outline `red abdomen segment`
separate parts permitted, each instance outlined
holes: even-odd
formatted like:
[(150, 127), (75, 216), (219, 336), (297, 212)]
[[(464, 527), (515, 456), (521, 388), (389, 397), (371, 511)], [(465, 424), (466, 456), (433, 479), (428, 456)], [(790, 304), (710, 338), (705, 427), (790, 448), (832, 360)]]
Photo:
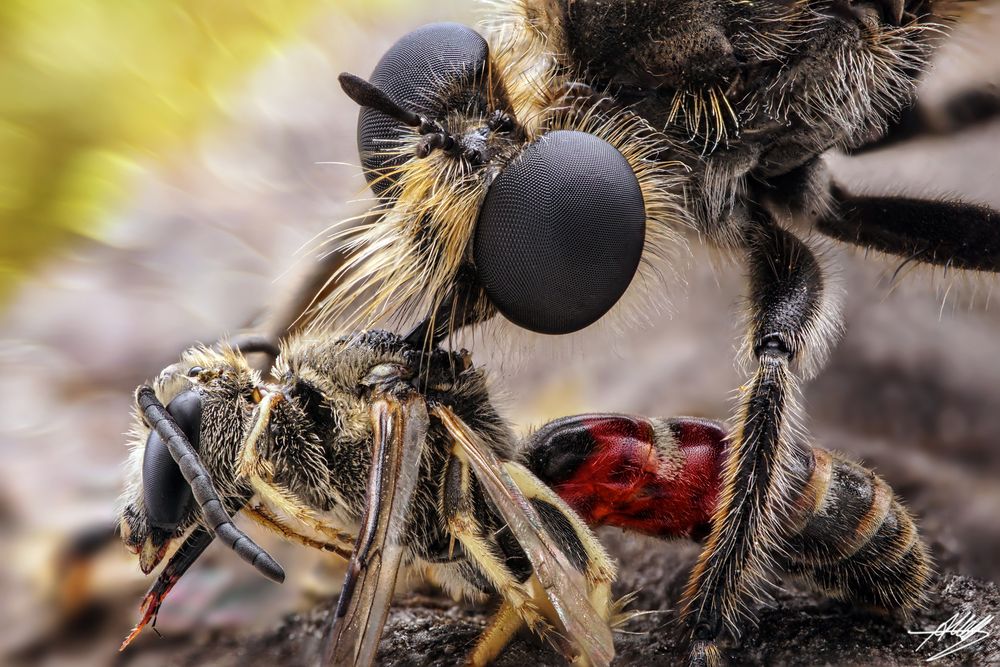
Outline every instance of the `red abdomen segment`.
[(622, 415), (591, 414), (564, 418), (549, 423), (532, 436), (525, 452), (528, 466), (536, 476), (552, 488), (592, 527), (610, 525), (662, 538), (701, 538), (707, 533), (716, 502), (721, 468), (727, 443), (725, 430), (719, 422), (691, 418), (651, 419)]

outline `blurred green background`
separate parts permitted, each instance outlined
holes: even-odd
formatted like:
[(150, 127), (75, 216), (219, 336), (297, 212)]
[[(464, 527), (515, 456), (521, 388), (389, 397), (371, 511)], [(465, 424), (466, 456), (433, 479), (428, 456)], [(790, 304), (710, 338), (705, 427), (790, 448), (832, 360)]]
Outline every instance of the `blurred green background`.
[(15, 282), (55, 248), (81, 236), (99, 239), (108, 231), (108, 212), (127, 198), (139, 173), (172, 157), (178, 159), (194, 137), (233, 112), (233, 97), (254, 69), (301, 36), (306, 27), (324, 12), (336, 11), (347, 21), (370, 15), (411, 13), (413, 4), (389, 0), (214, 0), (206, 2), (199, 0), (8, 0), (0, 5), (0, 156), (0, 285), (0, 303), (9, 299)]

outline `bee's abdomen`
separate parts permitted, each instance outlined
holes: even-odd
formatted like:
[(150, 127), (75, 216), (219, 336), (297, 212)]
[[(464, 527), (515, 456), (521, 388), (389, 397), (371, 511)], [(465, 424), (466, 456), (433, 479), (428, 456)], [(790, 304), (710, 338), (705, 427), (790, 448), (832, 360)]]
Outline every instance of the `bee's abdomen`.
[(819, 448), (799, 450), (804, 480), (791, 495), (788, 540), (785, 550), (786, 570), (832, 597), (889, 609), (909, 609), (920, 605), (930, 576), (930, 559), (910, 514), (894, 496), (890, 487), (878, 475), (856, 463)]

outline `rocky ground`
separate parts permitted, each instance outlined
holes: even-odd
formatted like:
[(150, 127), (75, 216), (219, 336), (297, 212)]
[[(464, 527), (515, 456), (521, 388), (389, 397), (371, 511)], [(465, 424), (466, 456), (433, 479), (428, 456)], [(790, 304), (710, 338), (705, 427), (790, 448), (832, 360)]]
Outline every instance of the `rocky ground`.
[[(1000, 589), (993, 583), (948, 573), (934, 582), (928, 607), (907, 620), (857, 609), (791, 588), (776, 590), (770, 603), (757, 609), (758, 625), (746, 631), (739, 645), (728, 651), (731, 665), (916, 665), (958, 642), (953, 637), (919, 646), (924, 637), (908, 634), (910, 630), (930, 630), (957, 613), (1000, 617)], [(642, 540), (610, 539), (624, 570), (615, 592), (640, 591), (634, 608), (666, 610), (632, 621), (616, 637), (616, 665), (680, 665), (687, 649), (675, 614), (666, 607), (677, 599), (696, 550), (689, 548), (672, 548)], [(456, 665), (476, 640), (486, 620), (483, 610), (466, 608), (422, 595), (402, 597), (389, 617), (379, 656), (379, 664), (401, 666)], [(329, 604), (322, 604), (307, 612), (291, 614), (266, 632), (252, 635), (221, 635), (169, 648), (170, 663), (178, 665), (210, 665), (240, 667), (251, 664), (311, 665), (329, 618)], [(507, 649), (496, 664), (500, 667), (555, 666), (566, 664), (557, 654), (529, 636), (522, 636)], [(935, 665), (984, 664), (1000, 661), (1000, 637), (995, 633), (974, 647), (935, 661)]]

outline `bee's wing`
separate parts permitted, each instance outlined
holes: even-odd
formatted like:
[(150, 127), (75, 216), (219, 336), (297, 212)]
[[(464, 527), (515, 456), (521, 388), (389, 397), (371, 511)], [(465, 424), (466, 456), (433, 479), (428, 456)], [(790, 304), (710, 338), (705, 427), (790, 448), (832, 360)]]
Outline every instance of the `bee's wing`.
[(584, 574), (574, 567), (562, 550), (550, 537), (536, 510), (526, 498), (503, 464), (475, 432), (447, 407), (434, 405), (433, 410), (462, 449), (479, 482), (492, 500), (531, 562), (534, 572), (545, 591), (563, 626), (561, 631), (591, 665), (609, 665), (614, 656), (613, 640), (608, 624), (594, 608), (590, 602)]
[(373, 403), (371, 409), (374, 436), (372, 465), (368, 482), (365, 511), (335, 615), (324, 649), (325, 665), (369, 665), (373, 663), (391, 601), (404, 548), (402, 541), (408, 512), (417, 482), (428, 424), (426, 405), (421, 398), (415, 396), (401, 401), (393, 398), (381, 398)]

